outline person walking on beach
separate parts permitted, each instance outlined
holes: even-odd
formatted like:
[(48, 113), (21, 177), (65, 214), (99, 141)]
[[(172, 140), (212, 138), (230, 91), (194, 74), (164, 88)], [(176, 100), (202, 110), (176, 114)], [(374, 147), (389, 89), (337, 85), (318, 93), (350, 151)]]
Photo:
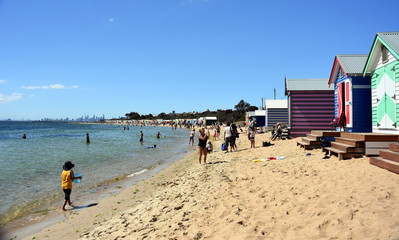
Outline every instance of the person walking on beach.
[(206, 164), (207, 150), (206, 148), (208, 137), (205, 133), (205, 129), (203, 128), (202, 127), (199, 131), (199, 144), (198, 142), (199, 150), (199, 162), (201, 165), (201, 161), (203, 155), (204, 157), (204, 164)]
[(226, 145), (226, 149), (227, 151), (225, 152), (229, 152), (229, 147), (230, 145), (230, 149), (231, 153), (233, 149), (232, 142), (232, 133), (230, 125), (230, 123), (227, 123), (227, 125), (224, 129), (224, 140)]
[(217, 139), (217, 130), (215, 130), (213, 136), (213, 141), (216, 141)]
[(255, 142), (256, 126), (256, 121), (255, 119), (251, 119), (249, 124), (248, 127), (248, 139), (250, 140), (251, 146), (250, 148), (255, 148)]
[(237, 151), (236, 139), (240, 137), (239, 136), (238, 130), (236, 124), (233, 123), (231, 126), (232, 140), (231, 142), (232, 146), (232, 150)]
[(138, 141), (143, 142), (143, 136), (144, 136), (142, 131), (140, 131), (140, 140)]
[(71, 170), (74, 166), (74, 164), (70, 161), (68, 161), (64, 163), (63, 167), (63, 171), (61, 175), (61, 186), (65, 195), (65, 200), (63, 205), (62, 210), (67, 211), (66, 207), (68, 203), (68, 208), (72, 209), (73, 207), (70, 197), (72, 190), (72, 181), (76, 179), (82, 179), (82, 177), (81, 176), (77, 177), (74, 176), (74, 174), (73, 170)]
[(194, 143), (195, 131), (195, 130), (194, 127), (190, 134), (189, 142), (189, 146), (191, 142), (192, 147)]

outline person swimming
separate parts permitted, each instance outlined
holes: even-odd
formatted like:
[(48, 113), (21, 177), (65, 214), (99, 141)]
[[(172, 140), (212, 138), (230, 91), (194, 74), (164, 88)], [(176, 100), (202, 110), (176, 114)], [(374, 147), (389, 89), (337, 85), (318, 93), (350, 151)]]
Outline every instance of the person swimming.
[(156, 148), (156, 145), (152, 145), (154, 146), (149, 146), (146, 148)]

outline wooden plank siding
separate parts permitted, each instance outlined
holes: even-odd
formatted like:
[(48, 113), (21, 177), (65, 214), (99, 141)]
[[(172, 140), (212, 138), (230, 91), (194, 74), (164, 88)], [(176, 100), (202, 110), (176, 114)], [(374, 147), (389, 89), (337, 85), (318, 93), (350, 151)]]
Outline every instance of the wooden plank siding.
[(265, 110), (267, 110), (267, 115), (266, 113), (267, 119), (267, 127), (271, 127), (275, 125), (280, 122), (288, 124), (288, 108), (270, 108)]
[(313, 130), (331, 130), (331, 122), (334, 117), (334, 91), (322, 90), (314, 90), (310, 91), (290, 91), (288, 95), (289, 102), (289, 106), (290, 134), (293, 137), (305, 136), (305, 135), (310, 133)]

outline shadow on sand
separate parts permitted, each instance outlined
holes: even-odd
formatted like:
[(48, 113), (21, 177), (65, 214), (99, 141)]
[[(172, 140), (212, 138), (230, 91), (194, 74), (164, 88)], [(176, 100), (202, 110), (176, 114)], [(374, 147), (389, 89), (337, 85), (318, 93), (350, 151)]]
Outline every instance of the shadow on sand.
[(206, 164), (214, 164), (225, 163), (229, 163), (226, 161), (216, 161), (214, 162), (209, 162)]
[(74, 206), (73, 210), (77, 210), (86, 208), (94, 206), (97, 206), (99, 204), (97, 203), (92, 203), (87, 205), (81, 206)]

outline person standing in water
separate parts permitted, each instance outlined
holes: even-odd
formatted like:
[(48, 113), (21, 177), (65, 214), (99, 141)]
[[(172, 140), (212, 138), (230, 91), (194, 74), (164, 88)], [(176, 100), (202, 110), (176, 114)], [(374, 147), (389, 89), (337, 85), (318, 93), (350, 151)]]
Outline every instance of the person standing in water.
[(90, 143), (90, 138), (89, 133), (86, 133), (86, 142), (87, 144)]
[(191, 143), (192, 147), (194, 143), (195, 130), (194, 127), (190, 134), (189, 142), (189, 146)]
[(144, 136), (142, 131), (140, 131), (140, 142), (143, 142), (143, 136)]

